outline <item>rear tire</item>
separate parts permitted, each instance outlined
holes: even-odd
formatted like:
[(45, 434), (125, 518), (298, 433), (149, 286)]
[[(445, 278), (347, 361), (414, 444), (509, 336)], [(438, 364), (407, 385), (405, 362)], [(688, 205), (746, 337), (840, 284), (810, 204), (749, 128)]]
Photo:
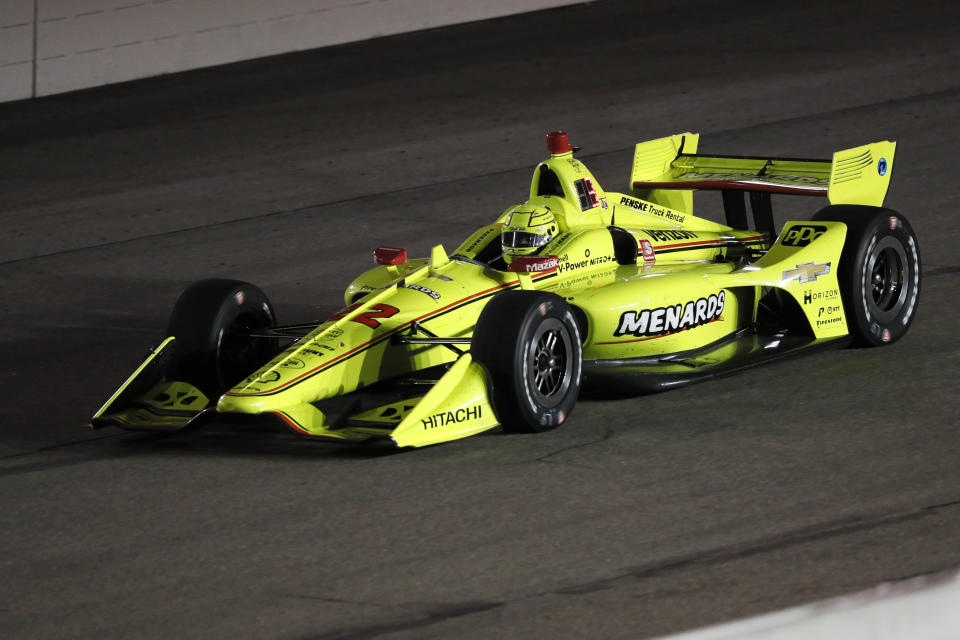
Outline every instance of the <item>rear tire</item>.
[(550, 430), (562, 424), (571, 414), (580, 390), (582, 363), (582, 346), (579, 329), (571, 308), (563, 299), (552, 293), (532, 291), (506, 291), (495, 296), (482, 311), (475, 328), (471, 348), (472, 357), (486, 368), (491, 382), (491, 400), (498, 420), (507, 430), (525, 432)]
[(206, 279), (192, 284), (178, 298), (170, 318), (166, 335), (175, 336), (176, 364), (168, 379), (190, 382), (213, 400), (264, 364), (277, 352), (277, 340), (268, 338), (250, 338), (249, 334), (257, 330), (276, 326), (274, 310), (267, 296), (256, 286), (241, 281), (221, 279)]
[(825, 207), (815, 214), (812, 220), (844, 222), (847, 226), (847, 234), (838, 269), (838, 279), (849, 329), (855, 344), (862, 346), (881, 346), (894, 343), (906, 333), (915, 316), (921, 283), (921, 267), (918, 243), (911, 226), (905, 217), (891, 209), (857, 205), (837, 205)]

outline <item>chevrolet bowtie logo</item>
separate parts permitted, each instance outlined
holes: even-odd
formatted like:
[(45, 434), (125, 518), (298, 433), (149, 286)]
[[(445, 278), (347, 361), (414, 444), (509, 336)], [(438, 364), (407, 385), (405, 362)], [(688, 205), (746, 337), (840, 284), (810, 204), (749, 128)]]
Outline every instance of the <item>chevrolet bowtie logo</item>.
[(801, 284), (817, 280), (817, 276), (828, 274), (830, 270), (830, 263), (815, 264), (811, 262), (797, 265), (796, 268), (788, 270), (783, 272), (783, 282), (787, 282), (791, 280), (798, 279)]

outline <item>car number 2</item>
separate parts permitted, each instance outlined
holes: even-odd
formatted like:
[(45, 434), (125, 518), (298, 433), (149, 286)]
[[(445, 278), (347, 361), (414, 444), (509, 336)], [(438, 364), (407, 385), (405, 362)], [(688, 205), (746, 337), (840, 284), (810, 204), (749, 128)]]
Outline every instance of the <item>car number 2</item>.
[[(373, 329), (378, 328), (381, 323), (376, 319), (391, 317), (398, 313), (399, 309), (391, 305), (381, 303), (372, 306), (370, 309), (358, 314), (349, 320), (363, 324)], [(339, 320), (360, 306), (360, 304), (355, 304), (347, 307), (330, 318), (333, 321)]]

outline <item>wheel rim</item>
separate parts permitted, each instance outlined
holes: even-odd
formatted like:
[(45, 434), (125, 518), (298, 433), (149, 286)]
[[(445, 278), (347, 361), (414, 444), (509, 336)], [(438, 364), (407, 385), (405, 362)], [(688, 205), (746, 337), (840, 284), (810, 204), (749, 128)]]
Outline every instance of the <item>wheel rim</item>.
[(570, 355), (573, 352), (569, 330), (562, 322), (552, 317), (541, 322), (529, 344), (525, 367), (528, 387), (540, 405), (548, 408), (558, 405), (564, 398), (571, 384), (572, 362)]
[(864, 271), (865, 299), (869, 315), (881, 322), (890, 321), (898, 315), (906, 299), (908, 276), (908, 264), (904, 247), (895, 239), (889, 236), (879, 241), (871, 250)]

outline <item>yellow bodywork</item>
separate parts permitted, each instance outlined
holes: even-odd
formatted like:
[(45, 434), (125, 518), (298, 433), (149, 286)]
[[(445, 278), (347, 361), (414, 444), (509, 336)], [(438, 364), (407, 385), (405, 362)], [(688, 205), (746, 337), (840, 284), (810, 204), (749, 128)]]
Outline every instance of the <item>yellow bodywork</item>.
[[(692, 190), (699, 188), (728, 188), (826, 196), (831, 204), (857, 204), (881, 207), (890, 183), (896, 142), (882, 141), (836, 152), (830, 160), (812, 160), (715, 156), (697, 153), (699, 134), (687, 132), (636, 145), (630, 183), (641, 198), (685, 212), (692, 212)], [(648, 185), (669, 185), (668, 188), (655, 188)], [(682, 188), (685, 183), (691, 185), (690, 189)]]
[[(556, 257), (556, 266), (543, 273), (517, 273), (490, 266), (511, 207), (493, 222), (476, 230), (450, 255), (439, 245), (425, 258), (376, 267), (350, 283), (345, 292), (345, 307), (217, 399), (198, 398), (199, 391), (182, 382), (162, 380), (121, 408), (117, 401), (174, 338), (168, 338), (94, 416), (97, 427), (108, 422), (130, 428), (180, 428), (204, 406), (221, 413), (274, 414), (301, 435), (345, 441), (391, 438), (398, 446), (422, 446), (464, 437), (498, 425), (487, 391), (494, 382), (470, 355), (448, 345), (414, 342), (408, 338), (431, 336), (467, 341), (486, 302), (498, 292), (521, 288), (555, 292), (581, 312), (585, 324), (583, 360), (597, 362), (649, 358), (719, 346), (701, 359), (732, 357), (738, 347), (723, 343), (756, 321), (760, 296), (773, 288), (785, 292), (797, 303), (816, 341), (847, 336), (848, 329), (836, 276), (847, 227), (839, 222), (788, 221), (777, 238), (694, 216), (691, 191), (716, 183), (740, 188), (826, 195), (831, 202), (879, 205), (883, 200), (891, 175), (895, 143), (881, 142), (835, 153), (832, 161), (739, 158), (697, 155), (698, 134), (684, 133), (636, 145), (631, 176), (632, 192), (606, 192), (586, 166), (569, 152), (549, 156), (536, 167), (524, 211), (550, 211), (560, 231), (538, 254)], [(318, 407), (323, 400), (359, 391), (379, 382), (442, 365), (447, 370), (425, 393), (352, 412), (345, 421), (333, 419)], [(625, 233), (636, 243), (637, 254), (625, 261), (621, 251)], [(762, 256), (754, 260), (736, 259), (733, 251)]]

